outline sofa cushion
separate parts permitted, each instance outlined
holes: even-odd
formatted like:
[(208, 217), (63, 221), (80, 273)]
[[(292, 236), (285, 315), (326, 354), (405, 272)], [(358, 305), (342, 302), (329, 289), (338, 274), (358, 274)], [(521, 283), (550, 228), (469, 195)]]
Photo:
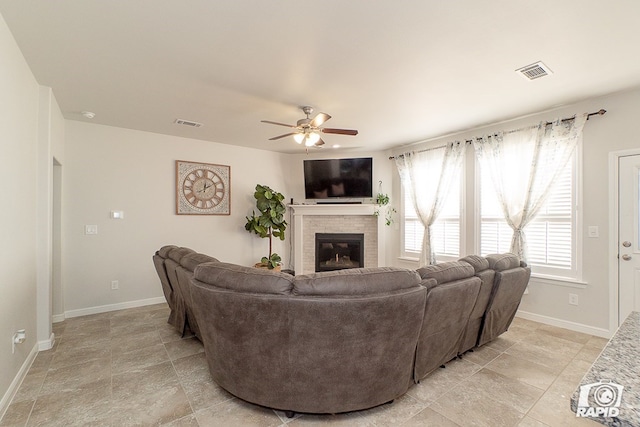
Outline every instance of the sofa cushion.
[(463, 261), (469, 263), (473, 267), (476, 274), (489, 268), (489, 261), (484, 257), (477, 255), (469, 255), (462, 258), (458, 261)]
[(194, 278), (199, 281), (221, 288), (242, 292), (258, 294), (280, 294), (287, 295), (291, 293), (294, 277), (288, 274), (252, 267), (248, 267), (222, 262), (207, 262), (197, 266), (194, 271)]
[(166, 259), (167, 258), (170, 251), (177, 248), (177, 246), (173, 245), (165, 245), (157, 251), (157, 254)]
[(475, 272), (473, 267), (469, 263), (462, 261), (455, 261), (451, 262), (446, 262), (419, 268), (417, 271), (422, 279), (432, 278), (436, 279), (439, 284), (450, 282), (474, 276)]
[(490, 268), (496, 271), (501, 271), (510, 269), (520, 267), (520, 261), (517, 256), (511, 253), (506, 253), (504, 254), (493, 254), (487, 255), (487, 259), (489, 263)]
[(428, 290), (426, 291), (428, 291), (437, 286), (438, 286), (438, 283), (436, 279), (432, 278), (424, 278), (426, 279), (421, 279), (420, 284), (422, 286)]
[(196, 253), (192, 249), (183, 247), (179, 247), (181, 248), (175, 248), (168, 253), (168, 258), (171, 259), (177, 263), (179, 263), (183, 256), (184, 256), (191, 253)]
[(403, 289), (417, 287), (420, 281), (419, 275), (413, 270), (391, 267), (380, 267), (376, 268), (367, 268), (347, 269), (295, 276), (293, 294), (298, 295), (317, 296), (340, 295), (364, 295), (391, 292)]
[(198, 253), (191, 253), (182, 257), (180, 261), (180, 265), (189, 271), (193, 272), (196, 266), (202, 263), (209, 262), (215, 262), (219, 261), (215, 258), (204, 254)]

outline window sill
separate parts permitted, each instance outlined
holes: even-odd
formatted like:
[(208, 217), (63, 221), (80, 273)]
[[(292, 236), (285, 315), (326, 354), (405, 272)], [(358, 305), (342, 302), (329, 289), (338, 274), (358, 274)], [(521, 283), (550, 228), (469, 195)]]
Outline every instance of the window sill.
[(409, 262), (413, 262), (417, 263), (419, 262), (419, 258), (413, 257), (403, 256), (396, 258), (399, 260)]
[(531, 281), (544, 284), (558, 286), (577, 288), (583, 289), (587, 287), (588, 283), (580, 280), (569, 278), (564, 277), (547, 275), (532, 273), (531, 277)]
[[(401, 256), (396, 259), (403, 262), (418, 263), (419, 263), (419, 258), (415, 257), (405, 256)], [(455, 256), (449, 257), (444, 257), (444, 256), (437, 259), (437, 263), (450, 262), (459, 260), (459, 257)]]

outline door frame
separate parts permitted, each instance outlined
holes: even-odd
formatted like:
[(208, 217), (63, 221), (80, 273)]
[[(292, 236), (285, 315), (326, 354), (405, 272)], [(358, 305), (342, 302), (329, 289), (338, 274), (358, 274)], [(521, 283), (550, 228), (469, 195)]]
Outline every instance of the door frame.
[(619, 221), (619, 157), (640, 155), (640, 148), (609, 152), (609, 216), (610, 220), (609, 227), (609, 325), (609, 331), (612, 336), (619, 326), (618, 320), (619, 310), (619, 276), (618, 247)]

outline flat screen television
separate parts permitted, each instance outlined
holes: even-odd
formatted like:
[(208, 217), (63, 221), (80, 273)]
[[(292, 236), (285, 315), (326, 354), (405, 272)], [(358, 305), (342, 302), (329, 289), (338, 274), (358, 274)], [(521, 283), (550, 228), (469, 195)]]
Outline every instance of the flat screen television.
[(305, 199), (351, 198), (372, 198), (372, 158), (346, 158), (344, 159), (320, 159), (304, 160), (304, 171)]

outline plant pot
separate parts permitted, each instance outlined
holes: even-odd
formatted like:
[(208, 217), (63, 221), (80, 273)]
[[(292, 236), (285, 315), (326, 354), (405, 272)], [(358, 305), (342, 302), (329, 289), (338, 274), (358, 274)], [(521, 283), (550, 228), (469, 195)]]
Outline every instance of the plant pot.
[(253, 266), (256, 268), (265, 269), (277, 272), (280, 272), (282, 267), (280, 266), (282, 265), (277, 265), (275, 268), (271, 269), (269, 269), (267, 264), (259, 263), (257, 263)]

